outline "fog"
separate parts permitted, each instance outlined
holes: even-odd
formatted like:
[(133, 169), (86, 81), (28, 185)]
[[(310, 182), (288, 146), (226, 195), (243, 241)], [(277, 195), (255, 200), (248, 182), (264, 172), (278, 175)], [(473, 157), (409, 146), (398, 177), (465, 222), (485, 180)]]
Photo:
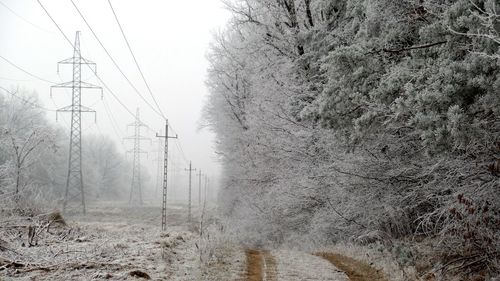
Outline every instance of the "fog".
[[(201, 280), (290, 281), (317, 280), (329, 281), (500, 280), (500, 8), (497, 0), (204, 0), (194, 1), (0, 0), (0, 280), (17, 280), (128, 280), (145, 279), (184, 281)], [(83, 66), (82, 80), (104, 88), (103, 100), (98, 90), (79, 82), (80, 51), (72, 51), (76, 33), (84, 58), (97, 63), (97, 73)], [(161, 150), (161, 139), (169, 139), (168, 162)], [(65, 82), (68, 89), (62, 89), (50, 87)], [(81, 87), (84, 107), (77, 101)], [(163, 130), (168, 117), (168, 134)]]
[[(152, 91), (174, 130), (171, 134), (178, 134), (182, 153), (177, 146), (176, 140), (170, 140), (172, 180), (175, 195), (185, 199), (187, 161), (192, 161), (194, 167), (211, 176), (215, 182), (220, 171), (213, 146), (213, 134), (206, 129), (200, 130), (202, 125), (201, 115), (202, 107), (207, 95), (205, 84), (207, 63), (205, 56), (212, 34), (221, 28), (230, 16), (218, 0), (204, 1), (113, 1), (113, 6), (137, 60)], [(73, 50), (39, 4), (35, 1), (26, 0), (16, 1), (3, 0), (0, 4), (0, 55), (31, 74), (56, 83), (71, 81), (72, 71), (71, 66), (62, 66), (57, 74), (57, 62), (72, 56)], [(81, 52), (83, 57), (97, 63), (97, 73), (125, 105), (134, 113), (137, 107), (141, 110), (141, 120), (150, 127), (150, 131), (142, 130), (146, 136), (154, 138), (155, 131), (163, 134), (164, 122), (142, 99), (119, 72), (77, 12), (70, 1), (42, 1), (42, 3), (69, 39), (74, 41), (76, 31), (81, 31)], [(140, 93), (154, 106), (120, 31), (107, 1), (93, 1), (74, 1), (107, 50)], [(121, 138), (134, 134), (132, 129), (125, 126), (135, 120), (105, 89), (103, 101), (98, 90), (82, 90), (82, 105), (91, 107), (97, 111), (97, 123), (92, 114), (83, 114), (82, 134), (108, 135), (117, 143), (123, 152), (132, 148), (133, 142), (123, 142)], [(71, 89), (55, 89), (51, 98), (49, 93), (51, 84), (30, 76), (0, 58), (0, 86), (9, 89), (19, 87), (27, 91), (34, 91), (41, 104), (50, 109), (60, 108), (71, 103)], [(142, 163), (148, 170), (153, 185), (156, 180), (156, 143), (142, 142), (142, 148), (151, 154), (142, 156)], [(59, 113), (57, 122), (69, 133), (70, 113)], [(88, 69), (82, 67), (82, 80), (97, 85), (101, 84)], [(113, 127), (104, 103), (107, 103), (117, 124)], [(55, 113), (48, 113), (52, 121), (56, 122)]]

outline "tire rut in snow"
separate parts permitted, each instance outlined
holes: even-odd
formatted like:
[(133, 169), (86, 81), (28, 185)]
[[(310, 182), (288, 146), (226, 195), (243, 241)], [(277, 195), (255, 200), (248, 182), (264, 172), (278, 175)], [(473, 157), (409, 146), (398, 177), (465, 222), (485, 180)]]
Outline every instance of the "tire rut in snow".
[(277, 281), (277, 264), (274, 256), (272, 256), (269, 250), (263, 252), (264, 256), (264, 263), (265, 281)]
[(263, 259), (261, 251), (249, 249), (245, 251), (247, 264), (246, 277), (246, 281), (262, 281), (263, 279)]
[(271, 255), (269, 251), (263, 251), (251, 249), (247, 249), (245, 252), (247, 260), (246, 281), (277, 281), (277, 271), (276, 262), (275, 258)]
[(316, 253), (316, 255), (321, 257), (327, 260), (331, 263), (336, 267), (345, 272), (351, 281), (387, 281), (387, 280), (380, 271), (374, 268), (367, 264), (345, 256), (337, 254), (329, 253)]

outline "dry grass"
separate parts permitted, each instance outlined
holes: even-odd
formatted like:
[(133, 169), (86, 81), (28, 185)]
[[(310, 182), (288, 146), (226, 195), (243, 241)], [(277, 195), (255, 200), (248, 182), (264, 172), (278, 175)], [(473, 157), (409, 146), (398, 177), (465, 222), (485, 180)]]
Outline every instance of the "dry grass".
[(392, 253), (382, 245), (378, 244), (374, 244), (367, 246), (362, 246), (350, 243), (339, 243), (333, 247), (316, 249), (314, 252), (326, 252), (330, 253), (332, 252), (353, 258), (370, 265), (384, 274), (388, 280), (395, 281), (413, 281), (419, 279), (414, 266), (408, 265), (402, 265)]
[[(42, 280), (128, 280), (137, 277), (145, 278), (146, 274), (155, 280), (199, 280), (195, 275), (196, 256), (193, 237), (183, 223), (183, 218), (178, 219), (185, 210), (169, 209), (169, 233), (161, 233), (158, 226), (160, 212), (158, 207), (152, 206), (131, 209), (125, 204), (103, 204), (90, 205), (86, 216), (74, 216), (68, 215), (63, 218), (58, 211), (40, 215), (34, 218), (17, 216), (5, 217), (0, 216), (0, 239), (6, 241), (0, 243), (0, 276), (7, 278)], [(172, 258), (172, 262), (168, 262), (162, 255), (166, 250)], [(175, 239), (175, 244), (162, 235), (167, 234)], [(1, 258), (5, 258), (6, 262), (2, 262)], [(168, 243), (170, 247), (164, 247)]]

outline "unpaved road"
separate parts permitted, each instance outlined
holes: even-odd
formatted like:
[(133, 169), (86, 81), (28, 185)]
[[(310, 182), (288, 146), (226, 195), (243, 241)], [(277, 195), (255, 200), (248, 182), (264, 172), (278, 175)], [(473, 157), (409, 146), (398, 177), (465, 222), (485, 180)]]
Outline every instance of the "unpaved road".
[(317, 253), (317, 255), (329, 261), (338, 268), (346, 273), (351, 281), (387, 281), (382, 273), (369, 265), (365, 263), (356, 260), (352, 258), (337, 254), (331, 253)]
[(249, 281), (259, 281), (264, 280), (273, 281), (277, 281), (277, 271), (275, 258), (271, 255), (269, 251), (264, 251), (249, 249), (245, 250), (247, 260), (246, 279)]
[(292, 251), (272, 251), (264, 250), (248, 249), (245, 251), (246, 257), (246, 272), (243, 280), (248, 281), (277, 281), (281, 280), (285, 281), (319, 280), (344, 281), (387, 281), (381, 272), (364, 263), (342, 255), (331, 253), (322, 253), (310, 254), (302, 252)]

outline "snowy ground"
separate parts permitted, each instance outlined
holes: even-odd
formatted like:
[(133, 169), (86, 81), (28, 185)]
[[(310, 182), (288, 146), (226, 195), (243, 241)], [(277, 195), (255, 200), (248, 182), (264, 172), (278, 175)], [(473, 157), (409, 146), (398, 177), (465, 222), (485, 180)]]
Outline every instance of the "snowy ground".
[[(65, 225), (50, 222), (46, 215), (33, 218), (11, 217), (0, 217), (0, 280), (138, 280), (143, 279), (185, 281), (193, 280), (290, 281), (308, 280), (343, 281), (349, 280), (346, 275), (326, 259), (312, 254), (294, 251), (280, 250), (249, 250), (213, 237), (207, 240), (209, 244), (201, 242), (196, 223), (187, 224), (186, 206), (176, 205), (168, 209), (168, 231), (160, 232), (160, 211), (158, 207), (145, 206), (138, 208), (131, 208), (125, 205), (101, 204), (97, 206), (89, 206), (87, 216), (65, 216)], [(200, 248), (204, 251), (204, 262), (200, 262)], [(255, 252), (253, 256), (248, 255), (249, 251)], [(195, 210), (193, 217), (198, 218)]]
[[(0, 273), (0, 280), (96, 280), (102, 279), (115, 280), (125, 280), (146, 275), (155, 280), (192, 280), (193, 268), (197, 266), (192, 232), (187, 231), (185, 213), (182, 208), (169, 208), (169, 231), (162, 233), (160, 229), (160, 209), (155, 207), (130, 208), (126, 206), (109, 205), (89, 206), (87, 216), (64, 216), (67, 225), (54, 225), (47, 228), (45, 221), (20, 218), (1, 219), (0, 236), (3, 242), (0, 254), (2, 258), (16, 263), (5, 266)], [(37, 225), (35, 237), (29, 247), (28, 229), (30, 225)]]
[(328, 261), (320, 257), (306, 253), (294, 251), (287, 251), (280, 250), (270, 252), (275, 258), (277, 262), (277, 271), (279, 272), (278, 279), (280, 281), (303, 281), (310, 280), (347, 281), (349, 280), (344, 272), (340, 271), (336, 268)]

